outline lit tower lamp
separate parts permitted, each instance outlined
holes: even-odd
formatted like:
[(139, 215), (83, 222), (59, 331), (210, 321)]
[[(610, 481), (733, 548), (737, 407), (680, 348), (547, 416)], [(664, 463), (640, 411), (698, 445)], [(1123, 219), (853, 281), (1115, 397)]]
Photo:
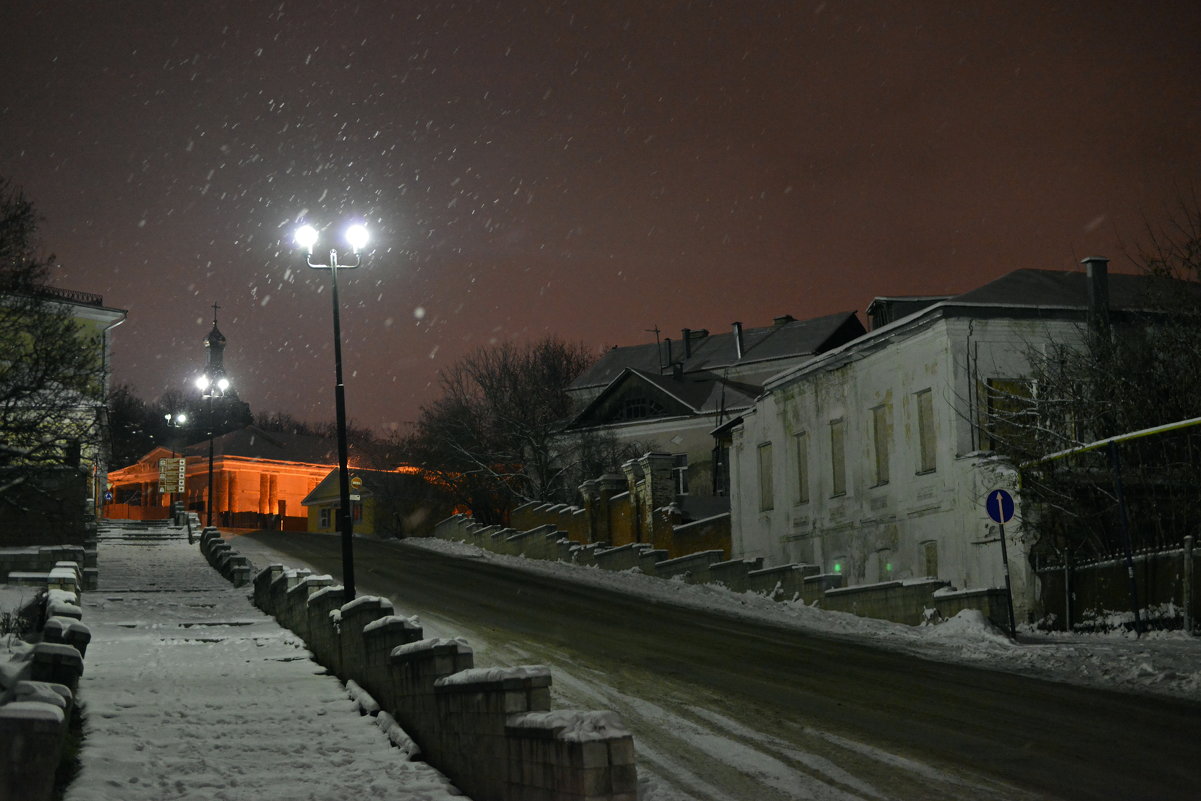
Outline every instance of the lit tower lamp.
[(328, 263), (313, 260), (314, 249), (319, 237), (318, 231), (311, 225), (304, 225), (295, 232), (295, 242), (308, 252), (307, 264), (313, 269), (329, 269), (331, 278), (335, 367), (335, 406), (339, 459), (339, 494), (340, 502), (338, 511), (342, 543), (342, 554), (344, 597), (347, 602), (355, 598), (355, 588), (353, 554), (353, 520), (349, 496), (348, 454), (346, 428), (345, 399), (342, 365), (340, 335), (340, 324), (337, 275), (339, 269), (356, 269), (360, 263), (360, 251), (366, 246), (368, 239), (367, 229), (361, 223), (350, 226), (345, 232), (345, 237), (352, 250), (354, 257), (353, 263), (339, 264), (337, 249), (329, 250)]
[(223, 397), (230, 386), (229, 380), (222, 375), (213, 376), (206, 373), (197, 378), (195, 383), (203, 397), (207, 399), (208, 459), (206, 527), (212, 527), (213, 497), (214, 428), (213, 401), (214, 397)]

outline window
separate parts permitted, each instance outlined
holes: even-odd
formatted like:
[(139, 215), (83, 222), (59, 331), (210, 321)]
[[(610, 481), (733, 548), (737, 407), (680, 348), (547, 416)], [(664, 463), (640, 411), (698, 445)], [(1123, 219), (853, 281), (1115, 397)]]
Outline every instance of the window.
[(872, 409), (873, 446), (874, 450), (874, 485), (878, 486), (889, 483), (889, 437), (887, 417), (887, 405), (881, 405)]
[(1033, 382), (1023, 379), (1004, 379), (994, 378), (986, 381), (981, 394), (984, 420), (980, 448), (990, 450), (1005, 448), (1012, 450), (1021, 447), (1032, 438), (1036, 422), (1036, 415), (1033, 399), (1034, 392)]
[(892, 561), (891, 550), (887, 549), (882, 549), (876, 552), (878, 581), (888, 581), (892, 580), (894, 566)]
[(924, 566), (926, 577), (935, 578), (938, 576), (938, 554), (937, 543), (934, 541), (928, 541), (921, 544), (922, 554), (922, 559)]
[(799, 504), (807, 503), (809, 499), (809, 491), (808, 442), (806, 432), (794, 435), (794, 455), (796, 462), (795, 502)]
[(773, 496), (772, 443), (768, 442), (758, 445), (759, 500), (760, 504), (760, 511), (768, 511), (774, 509)]
[(729, 447), (723, 443), (720, 443), (713, 448), (714, 469), (713, 478), (714, 496), (723, 497), (729, 495)]
[(352, 513), (352, 520), (356, 522), (361, 521), (363, 517), (363, 506), (361, 502), (353, 501), (351, 505)]
[(680, 496), (689, 494), (688, 483), (688, 458), (687, 454), (675, 454), (673, 457), (673, 476), (675, 488), (675, 495)]
[(831, 467), (832, 471), (832, 496), (844, 495), (846, 491), (844, 422), (841, 418), (830, 422)]
[(655, 400), (645, 396), (634, 395), (622, 399), (614, 410), (613, 419), (617, 421), (623, 421), (636, 420), (663, 414), (665, 409)]
[(324, 528), (328, 528), (331, 526), (332, 510), (330, 507), (321, 507), (319, 511), (320, 517), (320, 527)]
[(936, 448), (937, 442), (933, 411), (932, 391), (928, 389), (916, 394), (919, 444), (919, 473), (933, 472), (936, 468)]

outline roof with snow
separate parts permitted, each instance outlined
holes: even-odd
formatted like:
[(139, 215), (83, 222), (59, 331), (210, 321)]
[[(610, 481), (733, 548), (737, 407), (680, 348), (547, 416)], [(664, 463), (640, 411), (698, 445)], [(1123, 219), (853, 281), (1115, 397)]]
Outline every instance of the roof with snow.
[(670, 372), (672, 364), (679, 364), (683, 373), (710, 372), (741, 364), (787, 359), (816, 354), (862, 334), (865, 330), (854, 312), (841, 312), (809, 320), (798, 320), (785, 316), (772, 326), (742, 329), (743, 349), (739, 358), (735, 333), (710, 334), (702, 329), (690, 331), (688, 342), (668, 340), (664, 342), (612, 348), (571, 383), (569, 390), (595, 389), (606, 386), (628, 369), (647, 376)]
[[(955, 305), (996, 305), (1012, 307), (1085, 309), (1088, 305), (1089, 277), (1082, 271), (1058, 271), (1035, 269), (1018, 269), (968, 292), (949, 298), (949, 303)], [(1161, 307), (1167, 298), (1183, 289), (1195, 293), (1201, 290), (1197, 284), (1165, 278), (1115, 273), (1107, 273), (1108, 298), (1111, 309), (1140, 310)]]

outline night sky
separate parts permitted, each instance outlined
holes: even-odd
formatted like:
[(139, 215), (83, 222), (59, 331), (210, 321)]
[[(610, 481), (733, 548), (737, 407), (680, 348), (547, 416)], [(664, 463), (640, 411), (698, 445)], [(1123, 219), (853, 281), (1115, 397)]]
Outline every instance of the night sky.
[(1082, 256), (1103, 255), (1129, 270), (1122, 253), (1201, 179), (1201, 4), (1195, 2), (656, 2), (645, 0), (578, 2), (251, 2), (46, 0), (5, 3), (0, 15), (0, 173), (25, 189), (43, 215), (42, 244), (58, 258), (56, 285), (97, 293), (130, 316), (114, 337), (114, 381), (131, 383), (144, 399), (188, 386), (203, 366), (203, 340), (218, 302), (230, 377), (255, 412), (284, 411), (314, 422), (333, 418), (332, 333), (328, 273), (308, 269), (290, 241), (297, 220), (330, 224), (324, 248), (345, 222), (363, 219), (373, 230), (372, 250), (359, 270), (340, 274), (348, 412), (356, 423), (383, 429), (415, 419), (420, 405), (437, 397), (437, 370), (480, 344), (553, 334), (597, 348), (653, 341), (655, 325), (674, 338), (685, 327), (725, 331), (735, 319), (753, 328), (787, 312), (799, 318), (864, 308), (876, 294), (954, 294), (1018, 268), (1076, 269)]

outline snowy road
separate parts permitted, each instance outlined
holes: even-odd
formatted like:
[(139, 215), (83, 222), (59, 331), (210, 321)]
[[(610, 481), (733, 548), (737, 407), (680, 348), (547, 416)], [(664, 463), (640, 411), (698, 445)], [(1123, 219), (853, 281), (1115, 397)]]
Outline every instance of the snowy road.
[[(616, 709), (635, 735), (641, 774), (648, 779), (643, 801), (777, 799), (1193, 798), (1187, 744), (1201, 732), (1196, 705), (1120, 695), (930, 661), (720, 615), (712, 615), (560, 581), (507, 565), (363, 539), (357, 546), (360, 591), (389, 596), (400, 613), (418, 613), (429, 635), (466, 637), (477, 649), (477, 665), (544, 663), (552, 666), (556, 706)], [(323, 571), (338, 573), (336, 539), (304, 536), (256, 538), (296, 554), (280, 559), (244, 537), (234, 545), (257, 562), (309, 563)]]
[(298, 639), (249, 604), (245, 589), (235, 589), (207, 565), (195, 546), (179, 539), (122, 538), (119, 527), (108, 530), (99, 545), (100, 589), (83, 594), (84, 621), (93, 633), (78, 694), (86, 713), (81, 771), (67, 791), (66, 801), (134, 801), (274, 799), (388, 799), (392, 801), (452, 801), (446, 779), (427, 765), (405, 761), (368, 717), (361, 717), (336, 678), (322, 673)]

